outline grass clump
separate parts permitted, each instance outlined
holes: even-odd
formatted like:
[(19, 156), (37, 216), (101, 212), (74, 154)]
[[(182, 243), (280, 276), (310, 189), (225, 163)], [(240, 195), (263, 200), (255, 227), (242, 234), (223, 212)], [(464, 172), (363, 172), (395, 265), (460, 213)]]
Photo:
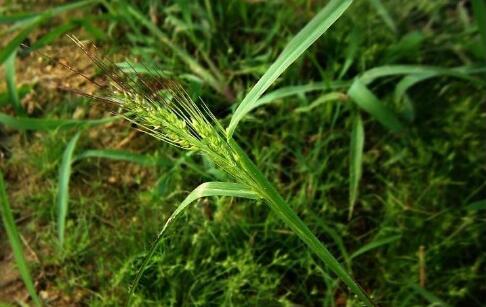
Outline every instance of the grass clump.
[[(231, 188), (240, 191), (236, 194), (228, 194), (232, 196), (248, 197), (245, 188), (255, 192), (268, 203), (270, 207), (313, 252), (317, 254), (344, 283), (368, 306), (373, 306), (372, 302), (366, 293), (351, 277), (335, 258), (294, 212), (273, 186), (231, 137), (225, 131), (208, 108), (202, 103), (203, 109), (199, 108), (181, 86), (175, 82), (139, 76), (135, 79), (109, 63), (90, 53), (78, 39), (70, 37), (87, 55), (111, 80), (115, 89), (114, 95), (99, 97), (94, 97), (99, 100), (116, 104), (121, 109), (120, 114), (126, 119), (140, 127), (141, 130), (158, 139), (181, 148), (204, 154), (238, 182), (244, 185)], [(207, 183), (200, 186), (190, 194), (167, 222), (156, 240), (157, 244), (169, 223), (193, 200), (202, 196), (221, 195), (225, 194), (231, 183)], [(146, 259), (132, 287), (132, 292), (136, 286), (148, 259)], [(148, 257), (152, 256), (155, 250), (153, 245)], [(215, 190), (206, 195), (207, 190)]]

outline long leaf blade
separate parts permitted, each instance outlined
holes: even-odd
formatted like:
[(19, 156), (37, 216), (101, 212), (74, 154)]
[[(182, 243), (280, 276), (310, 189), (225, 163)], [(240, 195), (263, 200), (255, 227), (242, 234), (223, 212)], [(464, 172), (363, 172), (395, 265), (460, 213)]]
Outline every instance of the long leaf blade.
[(472, 5), (477, 27), (481, 37), (484, 55), (482, 56), (486, 57), (486, 2), (483, 0), (472, 0)]
[(5, 62), (5, 73), (7, 85), (8, 92), (10, 97), (10, 102), (14, 109), (17, 114), (21, 115), (25, 115), (25, 112), (22, 107), (20, 101), (16, 85), (16, 78), (15, 73), (16, 75), (15, 68), (16, 52), (13, 52), (7, 59)]
[(373, 241), (363, 246), (350, 255), (350, 259), (356, 258), (357, 257), (369, 251), (380, 247), (384, 245), (389, 244), (396, 241), (400, 239), (402, 237), (399, 235), (394, 235), (392, 236), (383, 238), (376, 240)]
[(360, 116), (358, 112), (354, 119), (352, 131), (351, 136), (350, 147), (350, 173), (349, 212), (348, 218), (351, 219), (353, 212), (358, 193), (359, 185), (362, 173), (362, 161), (364, 145), (364, 130), (362, 121)]
[(30, 295), (35, 306), (42, 306), (41, 301), (35, 290), (34, 284), (24, 255), (22, 245), (9, 204), (6, 191), (2, 172), (0, 170), (0, 209), (3, 222), (10, 244), (12, 248), (16, 264), (20, 273), (22, 279)]
[(0, 112), (0, 123), (12, 128), (22, 130), (36, 130), (41, 131), (54, 130), (64, 128), (83, 127), (81, 126), (97, 125), (109, 123), (115, 120), (119, 119), (119, 117), (109, 117), (100, 119), (86, 120), (64, 119), (35, 118), (23, 117), (14, 117)]
[(107, 149), (105, 150), (87, 150), (76, 156), (75, 160), (90, 158), (102, 158), (121, 161), (126, 161), (135, 163), (146, 166), (164, 165), (168, 165), (167, 161), (146, 155), (138, 154), (122, 150), (117, 150)]
[(68, 209), (69, 193), (69, 184), (71, 172), (71, 167), (72, 159), (75, 147), (80, 135), (79, 131), (70, 141), (65, 149), (59, 170), (59, 184), (58, 191), (56, 199), (57, 217), (57, 227), (59, 241), (61, 248), (64, 242), (65, 224)]
[(367, 112), (375, 118), (384, 126), (394, 132), (398, 132), (405, 127), (392, 111), (385, 106), (358, 78), (357, 78), (351, 87), (348, 92), (348, 94), (358, 106)]
[(152, 257), (166, 230), (171, 223), (192, 203), (199, 198), (213, 196), (227, 196), (254, 199), (261, 198), (258, 194), (243, 184), (227, 182), (207, 182), (200, 185), (191, 192), (177, 208), (172, 214), (166, 222), (155, 240), (137, 272), (136, 276), (130, 290), (129, 298), (131, 298), (137, 286), (146, 266)]
[(290, 41), (276, 60), (242, 101), (233, 115), (230, 123), (227, 129), (227, 137), (231, 138), (239, 122), (247, 113), (253, 109), (255, 104), (261, 96), (284, 71), (306, 50), (323, 34), (327, 31), (330, 27), (346, 10), (351, 4), (353, 0), (332, 0)]
[(374, 304), (367, 294), (345, 269), (326, 247), (312, 232), (308, 227), (291, 208), (275, 188), (261, 172), (236, 142), (230, 140), (232, 147), (237, 151), (242, 162), (249, 171), (254, 174), (254, 179), (259, 187), (259, 192), (266, 201), (272, 210), (278, 217), (284, 221), (289, 228), (322, 260), (359, 298), (367, 306), (374, 306)]
[(395, 33), (397, 32), (397, 28), (393, 19), (387, 9), (384, 5), (381, 0), (369, 0), (369, 1), (383, 20), (388, 27)]

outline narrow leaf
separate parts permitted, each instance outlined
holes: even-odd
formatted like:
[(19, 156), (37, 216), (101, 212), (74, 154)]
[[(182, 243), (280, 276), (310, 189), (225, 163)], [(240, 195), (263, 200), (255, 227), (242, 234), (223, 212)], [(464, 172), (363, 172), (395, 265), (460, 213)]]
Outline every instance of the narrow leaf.
[(380, 247), (384, 245), (392, 243), (400, 239), (402, 237), (399, 235), (394, 235), (392, 236), (376, 240), (374, 240), (371, 242), (363, 246), (353, 253), (351, 254), (350, 258), (352, 259), (357, 257), (369, 251)]
[(404, 128), (403, 124), (399, 120), (394, 113), (385, 106), (359, 79), (356, 79), (351, 87), (348, 92), (348, 94), (358, 106), (367, 112), (375, 118), (384, 126), (394, 132), (398, 132)]
[(472, 7), (478, 30), (480, 34), (482, 42), (483, 50), (484, 53), (483, 56), (486, 57), (486, 2), (483, 0), (472, 0)]
[(15, 53), (15, 51), (20, 45), (27, 37), (34, 27), (35, 26), (31, 26), (24, 29), (13, 38), (4, 48), (0, 50), (0, 65), (4, 63), (11, 55)]
[(362, 161), (364, 145), (364, 130), (362, 121), (358, 112), (354, 118), (352, 131), (351, 135), (350, 148), (350, 175), (349, 183), (350, 181), (349, 194), (349, 211), (348, 218), (351, 219), (353, 212), (358, 193), (359, 185), (362, 173)]
[(308, 105), (294, 109), (296, 113), (302, 113), (309, 112), (325, 103), (332, 101), (340, 100), (344, 100), (347, 98), (346, 95), (340, 92), (332, 92), (323, 95), (319, 97), (312, 102)]
[(191, 192), (177, 208), (172, 214), (166, 222), (155, 240), (137, 272), (135, 279), (130, 289), (129, 299), (132, 296), (144, 271), (146, 266), (152, 257), (166, 230), (169, 225), (192, 203), (199, 198), (213, 196), (227, 196), (244, 198), (255, 199), (260, 198), (258, 194), (250, 189), (246, 186), (238, 183), (222, 182), (207, 182), (200, 185)]
[(22, 130), (40, 130), (38, 131), (54, 130), (62, 128), (69, 128), (93, 125), (97, 125), (109, 123), (120, 118), (118, 117), (110, 117), (101, 119), (87, 120), (59, 119), (38, 118), (18, 117), (13, 117), (3, 113), (0, 113), (0, 123), (12, 128)]
[(69, 22), (61, 25), (52, 29), (46, 34), (39, 39), (33, 44), (32, 43), (31, 49), (33, 50), (41, 48), (49, 44), (63, 34), (68, 32), (72, 30), (78, 26), (77, 23), (73, 22)]
[(4, 182), (3, 174), (0, 171), (0, 209), (4, 227), (12, 249), (15, 261), (21, 277), (35, 306), (42, 306), (41, 301), (36, 292), (32, 278), (24, 255), (19, 233), (16, 227), (14, 218), (9, 205), (7, 194)]
[(383, 20), (390, 30), (391, 30), (395, 33), (397, 32), (397, 28), (393, 19), (384, 5), (381, 0), (368, 0), (371, 4), (376, 10), (378, 14)]
[(319, 240), (282, 197), (276, 189), (261, 172), (234, 140), (229, 140), (230, 144), (238, 154), (241, 161), (246, 169), (253, 174), (255, 182), (257, 185), (260, 193), (275, 214), (311, 249), (328, 267), (332, 271), (350, 288), (366, 306), (374, 306), (373, 302), (367, 294), (331, 253), (325, 245)]
[(332, 0), (290, 41), (276, 60), (246, 96), (236, 110), (227, 129), (227, 137), (231, 138), (233, 133), (241, 119), (249, 112), (253, 109), (255, 104), (261, 96), (286, 69), (323, 34), (327, 31), (330, 27), (344, 12), (351, 4), (353, 0)]
[(71, 166), (73, 154), (75, 147), (80, 135), (79, 131), (70, 141), (67, 146), (64, 152), (60, 166), (59, 171), (59, 184), (58, 191), (56, 199), (57, 217), (57, 226), (59, 242), (61, 247), (62, 247), (64, 241), (65, 223), (68, 210), (69, 192), (69, 184), (71, 172)]
[(353, 63), (355, 58), (358, 51), (358, 48), (362, 41), (363, 40), (362, 36), (362, 32), (358, 27), (354, 27), (356, 28), (350, 33), (348, 45), (344, 53), (345, 53), (345, 60), (341, 70), (338, 78), (341, 79), (346, 73), (349, 69)]
[(78, 155), (74, 160), (78, 160), (88, 158), (104, 158), (113, 160), (126, 161), (135, 163), (146, 166), (163, 165), (168, 165), (169, 163), (165, 160), (159, 159), (155, 157), (139, 154), (121, 150), (111, 150), (108, 149), (104, 150), (87, 150)]
[(423, 74), (437, 76), (449, 76), (477, 82), (484, 84), (485, 80), (478, 80), (471, 77), (470, 74), (484, 73), (486, 69), (485, 66), (476, 67), (460, 66), (462, 67), (446, 68), (433, 66), (415, 65), (386, 65), (373, 68), (361, 74), (360, 79), (363, 84), (367, 85), (379, 78), (401, 75), (421, 75)]
[(188, 54), (186, 50), (174, 44), (172, 40), (155, 25), (141, 13), (137, 10), (131, 6), (127, 6), (127, 10), (130, 15), (135, 18), (138, 22), (144, 26), (154, 35), (158, 38), (161, 44), (167, 47), (188, 66), (191, 71), (200, 77), (212, 87), (222, 94), (224, 91), (224, 87), (211, 72), (206, 69), (196, 61), (192, 55)]
[(410, 287), (414, 290), (434, 306), (446, 307), (450, 306), (450, 305), (443, 301), (438, 297), (429, 291), (423, 288), (416, 284), (412, 284)]
[(16, 52), (14, 51), (7, 59), (5, 62), (5, 71), (7, 87), (10, 99), (10, 103), (11, 103), (15, 111), (19, 115), (25, 115), (25, 112), (22, 107), (20, 101), (17, 90), (16, 83), (15, 68)]
[[(96, 3), (96, 0), (87, 0), (85, 1), (80, 1), (63, 5), (58, 6), (52, 9), (50, 9), (39, 15), (34, 13), (26, 15), (24, 14), (25, 18), (21, 18), (17, 21), (20, 21), (16, 28), (16, 25), (10, 27), (10, 30), (17, 28), (23, 29), (0, 51), (0, 64), (3, 64), (6, 60), (20, 45), (27, 37), (34, 28), (40, 25), (50, 18), (59, 14), (91, 4)], [(9, 20), (7, 16), (7, 21), (14, 21), (17, 19), (15, 17)]]
[(466, 206), (466, 209), (471, 210), (486, 210), (486, 199), (484, 199), (472, 203)]

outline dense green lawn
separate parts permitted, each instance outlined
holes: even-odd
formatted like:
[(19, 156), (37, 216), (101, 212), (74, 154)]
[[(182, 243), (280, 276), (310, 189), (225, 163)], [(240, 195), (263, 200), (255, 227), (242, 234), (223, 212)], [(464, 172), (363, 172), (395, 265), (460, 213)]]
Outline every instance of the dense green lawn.
[[(267, 104), (250, 112), (239, 124), (235, 137), (302, 219), (380, 306), (482, 306), (486, 289), (486, 216), (486, 29), (486, 5), (484, 1), (408, 0), (356, 0), (337, 22), (304, 53), (266, 92)], [(121, 305), (127, 302), (127, 291), (147, 251), (169, 215), (193, 188), (204, 182), (230, 180), (205, 156), (189, 153), (147, 136), (120, 119), (95, 124), (91, 120), (110, 117), (109, 108), (59, 88), (66, 86), (90, 93), (94, 87), (55, 61), (67, 61), (97, 81), (104, 78), (63, 33), (94, 41), (101, 52), (130, 72), (127, 62), (147, 64), (165, 77), (179, 80), (193, 98), (201, 97), (226, 128), (238, 104), (294, 36), (328, 1), (158, 1), (141, 1), (85, 1), (74, 3), (24, 5), (9, 1), (0, 10), (2, 76), (6, 76), (6, 85), (0, 85), (0, 168), (5, 179), (7, 193), (37, 293), (45, 303), (55, 306), (92, 305)], [(195, 203), (171, 226), (141, 279), (132, 303), (142, 306), (359, 306), (359, 302), (321, 261), (272, 213), (264, 202), (211, 196)], [(6, 232), (0, 227), (0, 270), (9, 276), (0, 279), (0, 303), (27, 301), (27, 293), (13, 267), (14, 261)], [(79, 131), (78, 143), (73, 143), (64, 244), (59, 245), (56, 204), (62, 184), (62, 164), (68, 144)], [(22, 50), (7, 58), (22, 41), (36, 51)], [(362, 169), (361, 181), (353, 181), (357, 169)], [(347, 91), (358, 77), (361, 87)], [(39, 120), (34, 122), (18, 120), (22, 115)], [(134, 63), (135, 69), (144, 71), (144, 65)]]

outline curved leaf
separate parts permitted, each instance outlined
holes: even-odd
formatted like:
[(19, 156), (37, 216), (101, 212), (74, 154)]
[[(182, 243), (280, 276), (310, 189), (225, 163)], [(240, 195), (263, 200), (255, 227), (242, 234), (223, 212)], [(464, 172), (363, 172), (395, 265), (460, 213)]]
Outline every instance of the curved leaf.
[(80, 135), (79, 131), (70, 141), (65, 149), (59, 171), (59, 184), (58, 191), (56, 199), (57, 215), (57, 222), (58, 236), (60, 243), (61, 248), (64, 242), (65, 222), (67, 214), (69, 196), (69, 183), (71, 172), (71, 166), (73, 154), (75, 147)]
[(226, 182), (207, 182), (200, 185), (191, 192), (177, 208), (172, 214), (166, 222), (155, 240), (137, 272), (135, 279), (130, 289), (129, 300), (131, 297), (135, 290), (147, 264), (152, 257), (166, 230), (173, 221), (176, 218), (192, 203), (199, 198), (213, 196), (227, 196), (254, 199), (260, 198), (260, 196), (243, 184)]
[(395, 132), (402, 130), (404, 126), (392, 111), (381, 102), (360, 80), (361, 79), (356, 79), (351, 87), (348, 92), (348, 94), (358, 106), (367, 112), (379, 121), (382, 125)]
[(400, 239), (402, 237), (399, 235), (394, 235), (392, 236), (376, 240), (373, 241), (363, 246), (353, 253), (351, 254), (350, 259), (352, 259), (361, 255), (371, 250), (387, 244), (389, 244), (396, 241)]
[(290, 41), (276, 60), (246, 96), (240, 104), (235, 112), (227, 129), (227, 137), (231, 138), (239, 122), (246, 114), (252, 110), (260, 97), (285, 70), (310, 46), (323, 34), (327, 31), (332, 24), (340, 17), (351, 4), (353, 0), (332, 0)]

